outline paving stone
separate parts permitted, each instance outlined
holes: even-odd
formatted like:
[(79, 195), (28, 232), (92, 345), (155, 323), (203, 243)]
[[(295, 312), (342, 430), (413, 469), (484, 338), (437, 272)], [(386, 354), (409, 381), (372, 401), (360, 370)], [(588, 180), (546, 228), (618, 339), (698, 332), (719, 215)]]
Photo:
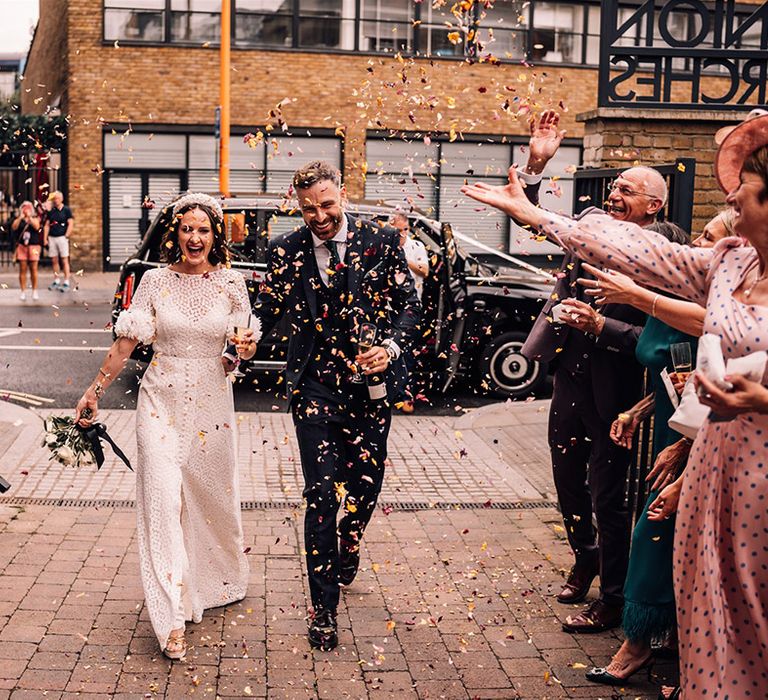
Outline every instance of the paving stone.
[[(133, 508), (57, 508), (31, 505), (6, 517), (0, 502), (0, 700), (8, 696), (94, 698), (313, 698), (512, 698), (609, 697), (606, 689), (589, 686), (574, 663), (604, 662), (620, 643), (620, 634), (580, 636), (563, 633), (560, 620), (573, 609), (553, 601), (572, 556), (554, 526), (562, 522), (555, 509), (506, 510), (481, 507), (484, 502), (520, 500), (534, 484), (537, 498), (551, 490), (544, 414), (531, 417), (523, 410), (507, 439), (519, 443), (508, 448), (524, 459), (516, 466), (476, 430), (462, 429), (458, 438), (451, 418), (395, 418), (391, 466), (388, 470), (382, 502), (457, 501), (473, 507), (418, 510), (377, 510), (365, 535), (360, 573), (353, 586), (343, 592), (339, 610), (340, 646), (330, 654), (310, 649), (306, 637), (307, 600), (301, 510), (284, 504), (299, 497), (301, 479), (290, 416), (252, 413), (243, 420), (247, 478), (243, 480), (243, 500), (265, 500), (281, 507), (243, 512), (251, 572), (248, 598), (238, 604), (205, 612), (202, 624), (189, 624), (187, 660), (173, 663), (162, 657), (143, 602)], [(116, 470), (64, 475), (84, 498), (133, 498), (134, 476)], [(112, 410), (107, 417), (119, 444), (133, 444), (133, 414)], [(674, 681), (674, 663), (651, 681), (638, 681), (636, 697), (651, 697), (655, 684), (668, 676)], [(56, 480), (19, 482), (30, 496), (43, 497)], [(415, 454), (409, 434), (416, 430), (424, 447)], [(540, 461), (528, 480), (520, 465)], [(462, 445), (469, 457), (455, 458)]]

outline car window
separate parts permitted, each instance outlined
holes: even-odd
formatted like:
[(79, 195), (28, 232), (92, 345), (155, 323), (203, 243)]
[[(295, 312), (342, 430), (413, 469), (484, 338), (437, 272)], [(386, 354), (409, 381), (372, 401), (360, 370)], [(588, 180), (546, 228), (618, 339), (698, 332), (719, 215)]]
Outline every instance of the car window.
[(441, 248), (438, 242), (438, 234), (432, 230), (426, 222), (420, 219), (410, 220), (410, 225), (411, 231), (416, 239), (423, 243), (428, 252), (433, 253), (441, 254)]
[(267, 245), (270, 238), (292, 231), (303, 223), (302, 219), (298, 211), (293, 212), (270, 208), (271, 209), (246, 209), (238, 212), (228, 211), (226, 216), (227, 222), (227, 235), (230, 250), (234, 260), (251, 263), (266, 263), (266, 257)]
[(160, 212), (155, 220), (148, 229), (144, 244), (145, 248), (143, 258), (150, 262), (162, 262), (162, 240), (172, 221), (173, 217), (172, 211), (169, 207)]

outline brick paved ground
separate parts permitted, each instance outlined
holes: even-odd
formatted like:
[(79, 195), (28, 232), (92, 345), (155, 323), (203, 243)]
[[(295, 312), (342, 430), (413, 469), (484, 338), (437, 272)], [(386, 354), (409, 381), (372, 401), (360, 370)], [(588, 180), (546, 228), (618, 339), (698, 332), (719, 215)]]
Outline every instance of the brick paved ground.
[(200, 625), (190, 625), (188, 636), (193, 646), (185, 663), (171, 664), (160, 655), (142, 603), (132, 509), (92, 509), (1, 506), (0, 521), (0, 698), (140, 697), (399, 698), (653, 698), (654, 684), (642, 681), (623, 692), (591, 686), (583, 679), (583, 667), (602, 662), (618, 643), (615, 635), (576, 636), (563, 633), (558, 622), (569, 611), (552, 600), (568, 555), (559, 534), (556, 510), (453, 510), (378, 513), (367, 534), (361, 576), (344, 595), (340, 615), (340, 647), (332, 653), (311, 652), (305, 640), (306, 587), (299, 553), (300, 509), (292, 508), (244, 512), (251, 571), (249, 595), (242, 603), (208, 612)]
[[(0, 698), (268, 697), (273, 698), (599, 698), (612, 699), (656, 698), (658, 683), (674, 674), (674, 664), (658, 665), (652, 682), (642, 678), (623, 689), (598, 688), (584, 681), (584, 667), (604, 664), (620, 642), (617, 634), (578, 636), (561, 632), (560, 621), (573, 610), (553, 601), (570, 558), (558, 512), (540, 501), (551, 489), (546, 470), (545, 403), (498, 407), (510, 424), (476, 415), (455, 419), (397, 418), (393, 432), (392, 461), (383, 498), (395, 506), (377, 512), (366, 535), (360, 577), (344, 595), (340, 612), (341, 646), (332, 653), (311, 652), (305, 640), (306, 587), (300, 541), (302, 510), (290, 504), (298, 492), (293, 434), (283, 414), (246, 414), (241, 427), (241, 451), (247, 458), (244, 499), (269, 502), (267, 508), (250, 505), (243, 513), (251, 566), (249, 597), (241, 603), (208, 612), (201, 624), (189, 626), (190, 652), (185, 662), (173, 664), (160, 655), (144, 609), (138, 572), (133, 509), (122, 507), (65, 507), (33, 504), (35, 498), (133, 499), (132, 476), (112, 461), (99, 473), (52, 472), (37, 444), (40, 426), (28, 411), (1, 412), (2, 471), (15, 487), (0, 502)], [(132, 453), (131, 413), (104, 412), (119, 441)], [(428, 507), (455, 500), (455, 507)], [(266, 438), (266, 452), (255, 449)]]
[[(527, 480), (524, 469), (511, 469), (498, 453), (474, 432), (454, 429), (455, 417), (395, 416), (389, 442), (391, 463), (382, 495), (383, 500), (394, 503), (472, 502), (477, 503), (541, 499), (543, 494)], [(42, 421), (30, 421), (30, 429), (10, 447), (5, 476), (15, 486), (9, 495), (30, 498), (134, 500), (135, 478), (110, 451), (101, 471), (69, 469), (48, 461), (48, 452), (42, 445)], [(238, 415), (241, 500), (276, 503), (300, 503), (302, 483), (298, 449), (291, 417), (283, 412), (268, 413), (246, 413)], [(135, 461), (134, 411), (104, 410), (98, 415), (130, 460)], [(13, 430), (13, 422), (0, 420), (0, 425)], [(38, 412), (42, 417), (52, 412), (47, 408)], [(21, 411), (23, 417), (33, 416), (30, 411)]]

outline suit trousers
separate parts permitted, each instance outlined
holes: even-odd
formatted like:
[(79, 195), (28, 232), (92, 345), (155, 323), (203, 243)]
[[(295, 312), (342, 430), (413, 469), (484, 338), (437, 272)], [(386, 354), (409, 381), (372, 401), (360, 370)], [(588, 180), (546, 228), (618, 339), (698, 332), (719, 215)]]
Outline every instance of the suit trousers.
[[(611, 605), (621, 605), (623, 601), (623, 588), (627, 571), (631, 528), (629, 512), (625, 497), (625, 483), (632, 452), (616, 445), (610, 438), (610, 423), (600, 418), (595, 402), (590, 372), (575, 373), (561, 367), (556, 371), (549, 420), (549, 438), (555, 486), (569, 542), (579, 565), (590, 566), (599, 565), (601, 599)], [(593, 526), (593, 512), (598, 529)]]
[[(391, 421), (391, 408), (387, 402), (371, 402), (361, 396), (353, 396), (348, 400), (338, 400), (338, 396), (323, 395), (315, 383), (308, 389), (307, 382), (303, 382), (302, 388), (291, 405), (298, 442), (305, 485), (303, 495), (306, 500), (304, 531), (307, 569), (313, 606), (336, 609), (339, 601), (339, 568), (338, 539), (358, 544), (375, 508), (383, 481), (388, 437)], [(338, 510), (343, 504), (343, 515), (337, 526)], [(364, 384), (361, 391), (368, 392)]]

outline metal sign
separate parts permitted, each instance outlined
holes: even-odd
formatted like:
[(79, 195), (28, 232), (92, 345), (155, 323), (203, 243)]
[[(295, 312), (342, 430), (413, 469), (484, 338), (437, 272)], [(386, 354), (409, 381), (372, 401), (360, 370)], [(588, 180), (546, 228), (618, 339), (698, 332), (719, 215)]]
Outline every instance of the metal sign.
[(661, 3), (648, 0), (639, 5), (628, 7), (612, 0), (601, 0), (601, 37), (598, 100), (600, 106), (640, 108), (668, 108), (689, 109), (705, 105), (710, 108), (739, 110), (766, 104), (766, 86), (768, 75), (768, 1), (758, 5), (742, 5), (737, 9), (733, 0), (720, 0), (707, 4), (698, 0), (670, 0)]

